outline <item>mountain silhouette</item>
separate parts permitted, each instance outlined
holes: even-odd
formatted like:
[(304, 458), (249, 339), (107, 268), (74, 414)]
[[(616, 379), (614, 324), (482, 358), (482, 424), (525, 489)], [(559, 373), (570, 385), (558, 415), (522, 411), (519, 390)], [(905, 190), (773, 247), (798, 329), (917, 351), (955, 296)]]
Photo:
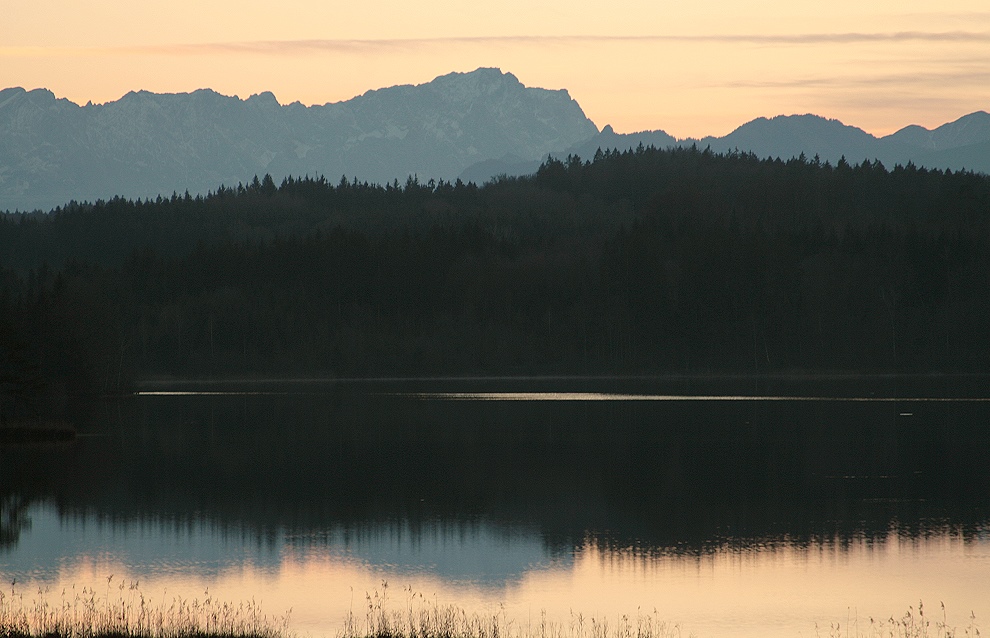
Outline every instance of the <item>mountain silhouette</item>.
[[(695, 146), (719, 152), (747, 152), (762, 157), (788, 159), (801, 156), (835, 164), (842, 158), (851, 163), (880, 160), (886, 166), (905, 165), (909, 162), (930, 168), (960, 170), (990, 173), (990, 115), (980, 110), (932, 130), (915, 125), (906, 127), (890, 135), (878, 138), (860, 129), (835, 120), (809, 114), (758, 118), (739, 127), (724, 137), (713, 137), (676, 139), (661, 130), (627, 134), (616, 134), (609, 125), (593, 138), (549, 154), (559, 159), (575, 154), (585, 160), (591, 159), (599, 149), (621, 151), (635, 148), (640, 144), (662, 148), (674, 146)], [(531, 173), (539, 166), (539, 162), (526, 161), (509, 161), (502, 159), (471, 166), (460, 175), (463, 180), (484, 181), (500, 175), (514, 176)]]
[(530, 160), (595, 136), (597, 129), (566, 91), (524, 87), (513, 74), (484, 68), (468, 73), (451, 73), (421, 85), (396, 86), (372, 91), (343, 102), (307, 107), (297, 103), (282, 106), (270, 92), (240, 100), (205, 89), (183, 94), (132, 92), (109, 104), (79, 106), (44, 89), (29, 91), (19, 88), (0, 90), (0, 209), (46, 210), (73, 200), (167, 196), (174, 192), (206, 193), (222, 184), (232, 186), (268, 172), (277, 180), (289, 175), (323, 175), (383, 183), (410, 177), (452, 179), (472, 163), (508, 155)]
[(108, 104), (79, 106), (44, 89), (11, 88), (0, 91), (0, 210), (48, 210), (71, 201), (168, 196), (174, 192), (198, 194), (248, 181), (255, 175), (270, 174), (277, 182), (287, 176), (321, 175), (381, 183), (404, 182), (408, 177), (483, 182), (497, 176), (531, 174), (547, 156), (592, 158), (600, 150), (694, 145), (720, 152), (750, 152), (764, 158), (818, 157), (823, 162), (878, 160), (889, 166), (911, 162), (919, 166), (990, 173), (990, 114), (980, 110), (932, 130), (913, 125), (881, 138), (839, 121), (809, 114), (754, 119), (721, 138), (677, 139), (661, 130), (619, 134), (607, 125), (600, 131), (566, 91), (524, 87), (514, 75), (494, 68), (481, 68), (468, 73), (451, 73), (419, 85), (404, 85), (372, 90), (346, 101), (306, 107), (298, 102), (282, 106), (269, 91), (242, 100), (205, 89), (179, 94), (157, 94), (138, 90)]
[(756, 119), (741, 126), (723, 138), (707, 137), (697, 141), (699, 148), (708, 146), (717, 151), (728, 151), (737, 150), (751, 152), (762, 157), (780, 157), (786, 159), (804, 154), (811, 157), (817, 154), (823, 160), (835, 161), (844, 155), (849, 159), (863, 159), (872, 153), (876, 138), (862, 130), (835, 120), (812, 115), (793, 115)]

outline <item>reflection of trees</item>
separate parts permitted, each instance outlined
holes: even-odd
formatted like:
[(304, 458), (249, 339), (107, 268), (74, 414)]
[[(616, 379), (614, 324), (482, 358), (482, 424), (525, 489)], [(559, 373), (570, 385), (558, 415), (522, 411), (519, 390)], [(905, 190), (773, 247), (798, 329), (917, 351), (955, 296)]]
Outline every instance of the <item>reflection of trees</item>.
[(30, 501), (22, 498), (18, 495), (5, 495), (0, 498), (0, 549), (15, 546), (18, 541), (22, 530), (30, 529), (31, 521), (27, 514)]
[[(305, 535), (328, 528), (357, 529), (383, 521), (407, 520), (412, 531), (437, 522), (503, 522), (538, 527), (550, 546), (565, 549), (590, 537), (621, 546), (702, 547), (725, 538), (885, 537), (895, 524), (911, 537), (924, 534), (931, 520), (969, 530), (985, 527), (990, 506), (990, 476), (982, 456), (990, 444), (986, 404), (915, 404), (910, 417), (898, 416), (904, 407), (892, 403), (830, 402), (421, 402), (341, 390), (315, 396), (195, 397), (121, 403), (107, 430), (121, 433), (118, 438), (86, 437), (71, 446), (25, 446), (0, 457), (0, 484), (33, 502), (57, 502), (61, 517), (94, 512), (118, 521), (177, 522), (197, 517), (273, 539), (281, 529)], [(709, 394), (702, 382), (675, 382), (668, 391)], [(834, 387), (839, 397), (853, 382)], [(771, 394), (788, 388), (770, 385)]]

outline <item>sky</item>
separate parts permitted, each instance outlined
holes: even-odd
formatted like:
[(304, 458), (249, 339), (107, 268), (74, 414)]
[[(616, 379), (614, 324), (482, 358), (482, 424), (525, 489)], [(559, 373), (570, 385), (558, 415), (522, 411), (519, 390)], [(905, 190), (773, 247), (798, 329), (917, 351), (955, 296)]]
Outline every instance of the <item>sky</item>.
[(323, 104), (345, 100), (372, 89), (399, 84), (420, 84), (450, 72), (493, 66), (514, 74), (527, 86), (568, 90), (599, 128), (610, 123), (618, 133), (661, 129), (679, 138), (726, 134), (754, 117), (810, 113), (835, 118), (880, 136), (914, 123), (931, 128), (978, 110), (990, 110), (990, 4), (985, 0), (829, 0), (613, 0), (609, 2), (504, 0), (492, 4), (429, 0), (416, 3), (382, 0), (342, 3), (319, 0), (35, 0), (0, 0), (0, 87), (46, 88), (78, 104), (110, 102), (133, 90), (175, 93), (207, 88), (244, 98), (271, 90), (281, 103)]

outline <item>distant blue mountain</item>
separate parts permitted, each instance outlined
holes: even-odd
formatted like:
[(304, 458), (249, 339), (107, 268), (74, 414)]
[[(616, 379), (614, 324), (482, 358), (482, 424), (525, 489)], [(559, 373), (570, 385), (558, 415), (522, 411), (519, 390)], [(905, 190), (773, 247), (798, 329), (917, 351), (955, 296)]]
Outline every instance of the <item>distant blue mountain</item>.
[(480, 183), (499, 175), (520, 175), (534, 172), (547, 156), (593, 158), (597, 150), (696, 145), (719, 151), (750, 151), (761, 157), (815, 157), (834, 163), (844, 156), (850, 163), (878, 159), (886, 165), (901, 164), (990, 172), (990, 113), (976, 112), (932, 130), (912, 125), (881, 139), (844, 123), (810, 114), (757, 118), (722, 138), (677, 139), (660, 130), (618, 135), (609, 125), (600, 131), (565, 90), (526, 88), (514, 75), (495, 69), (481, 69), (468, 73), (451, 73), (424, 84), (396, 86), (371, 91), (347, 101), (309, 107), (296, 103), (282, 106), (270, 92), (243, 100), (204, 89), (184, 94), (132, 92), (108, 104), (79, 106), (46, 90), (7, 89), (0, 91), (0, 210), (47, 210), (74, 200), (168, 196), (175, 192), (206, 193), (222, 184), (232, 186), (268, 172), (278, 183), (284, 176), (323, 175), (334, 181), (342, 176), (381, 183), (417, 176), (420, 180), (457, 178)]
[(298, 104), (280, 105), (270, 92), (243, 100), (204, 89), (186, 94), (131, 93), (104, 105), (79, 106), (46, 90), (7, 89), (0, 92), (0, 209), (46, 210), (73, 200), (167, 196), (174, 192), (206, 193), (222, 184), (233, 186), (269, 172), (278, 183), (285, 175), (324, 175), (336, 181), (341, 175), (381, 183), (409, 177), (453, 179), (472, 163), (511, 155), (532, 161), (557, 148), (564, 148), (592, 137), (599, 131), (566, 91), (524, 87), (514, 75), (495, 69), (480, 69), (469, 73), (452, 73), (418, 86), (404, 85), (375, 90), (344, 102), (308, 107)]
[(752, 152), (761, 157), (779, 157), (785, 159), (799, 156), (803, 153), (810, 158), (817, 154), (823, 161), (828, 160), (833, 163), (843, 156), (852, 161), (868, 158), (872, 161), (877, 139), (859, 128), (848, 126), (839, 121), (811, 115), (794, 115), (756, 119), (741, 126), (723, 138), (707, 137), (697, 141), (699, 147), (710, 147), (718, 152), (736, 150)]
[[(598, 148), (624, 150), (634, 148), (640, 144), (653, 145), (659, 148), (694, 145), (718, 152), (751, 152), (762, 158), (766, 157), (788, 159), (804, 154), (809, 159), (818, 156), (821, 161), (834, 164), (843, 157), (850, 163), (879, 160), (889, 167), (910, 162), (916, 165), (942, 169), (963, 170), (990, 173), (990, 114), (981, 110), (930, 131), (920, 126), (909, 126), (891, 135), (878, 138), (858, 128), (815, 115), (795, 115), (756, 119), (743, 125), (724, 137), (707, 137), (700, 139), (676, 139), (660, 130), (620, 135), (607, 126), (592, 139), (550, 153), (559, 159), (573, 154), (587, 160), (593, 157)], [(540, 162), (516, 162), (501, 160), (469, 167), (461, 176), (466, 180), (483, 181), (497, 175), (521, 175), (535, 171)]]
[(822, 161), (836, 162), (843, 157), (851, 163), (879, 160), (889, 166), (911, 163), (932, 168), (990, 172), (990, 154), (973, 153), (963, 149), (990, 142), (990, 114), (981, 111), (968, 115), (931, 131), (916, 125), (907, 127), (885, 137), (877, 138), (857, 128), (814, 115), (779, 116), (771, 119), (760, 118), (742, 126), (723, 138), (706, 138), (698, 142), (699, 146), (710, 146), (715, 150), (733, 150), (750, 151), (762, 157), (778, 157), (785, 159), (804, 154), (810, 158), (817, 154)]

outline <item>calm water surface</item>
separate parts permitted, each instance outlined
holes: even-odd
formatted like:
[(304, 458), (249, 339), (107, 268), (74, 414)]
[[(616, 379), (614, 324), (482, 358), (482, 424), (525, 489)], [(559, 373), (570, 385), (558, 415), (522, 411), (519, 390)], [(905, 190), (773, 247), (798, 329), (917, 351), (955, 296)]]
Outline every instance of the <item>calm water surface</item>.
[(498, 615), (517, 627), (534, 626), (544, 617), (565, 627), (592, 616), (617, 624), (623, 615), (649, 614), (678, 625), (683, 636), (827, 636), (835, 623), (868, 633), (871, 619), (899, 618), (923, 600), (928, 616), (962, 629), (990, 620), (990, 404), (985, 399), (986, 379), (887, 379), (862, 380), (509, 380), (167, 385), (124, 401), (101, 403), (82, 422), (80, 439), (69, 445), (0, 448), (0, 577), (29, 596), (47, 587), (57, 599), (63, 589), (136, 583), (152, 600), (201, 597), (260, 601), (270, 614), (290, 613), (291, 628), (313, 636), (338, 632), (349, 611), (363, 616), (369, 594), (387, 592), (390, 607), (452, 603), (470, 611)]

